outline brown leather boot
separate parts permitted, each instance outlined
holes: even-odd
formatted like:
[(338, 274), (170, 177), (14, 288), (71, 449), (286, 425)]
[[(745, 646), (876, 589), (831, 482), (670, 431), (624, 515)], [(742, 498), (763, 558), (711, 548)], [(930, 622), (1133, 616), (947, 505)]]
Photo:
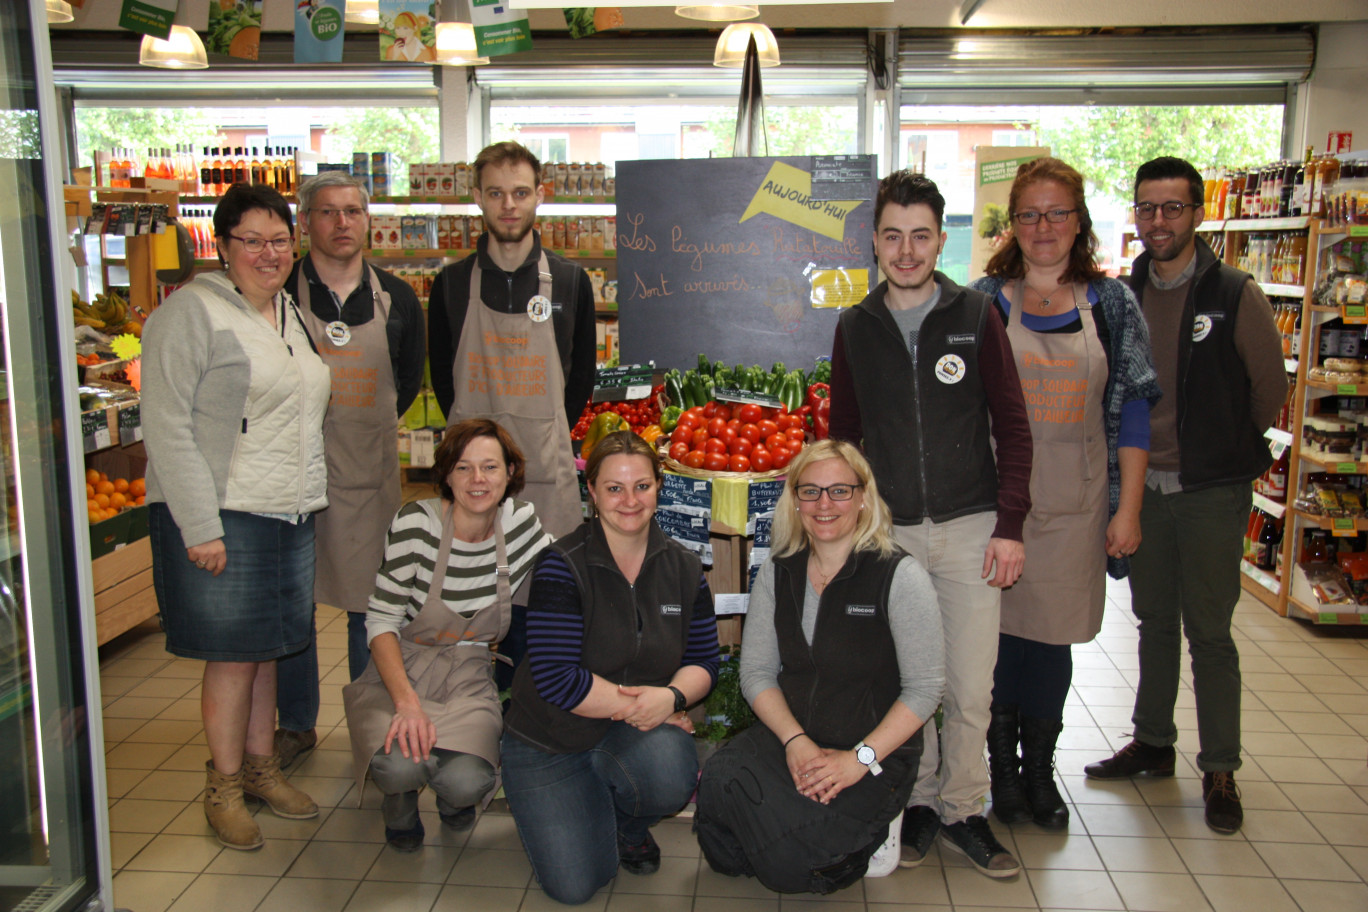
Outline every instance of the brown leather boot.
[(243, 769), (232, 775), (224, 775), (214, 768), (211, 760), (206, 763), (207, 779), (204, 801), (206, 819), (215, 832), (218, 840), (223, 846), (238, 850), (252, 850), (261, 847), (264, 841), (259, 828), (252, 816), (245, 807), (243, 795)]
[(309, 819), (318, 816), (319, 810), (315, 802), (305, 793), (289, 784), (281, 772), (278, 758), (274, 755), (258, 755), (246, 754), (244, 758), (242, 787), (245, 794), (263, 800), (277, 816), (290, 819)]

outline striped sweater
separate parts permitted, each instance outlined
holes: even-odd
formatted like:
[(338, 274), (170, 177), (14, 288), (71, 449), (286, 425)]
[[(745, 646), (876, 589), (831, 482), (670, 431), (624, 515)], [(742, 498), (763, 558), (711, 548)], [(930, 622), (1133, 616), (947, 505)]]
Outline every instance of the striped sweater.
[[(419, 614), (431, 585), (433, 570), (439, 550), (444, 503), (436, 498), (406, 504), (396, 515), (387, 534), (383, 565), (378, 574), (366, 618), (367, 642), (386, 632), (396, 634)], [(495, 546), (492, 538), (476, 544), (453, 540), (442, 592), (443, 601), (450, 610), (468, 616), (493, 604), (496, 599)], [(509, 498), (499, 507), (511, 573), (510, 586), (515, 593), (544, 547), (554, 539), (542, 528), (531, 504)]]

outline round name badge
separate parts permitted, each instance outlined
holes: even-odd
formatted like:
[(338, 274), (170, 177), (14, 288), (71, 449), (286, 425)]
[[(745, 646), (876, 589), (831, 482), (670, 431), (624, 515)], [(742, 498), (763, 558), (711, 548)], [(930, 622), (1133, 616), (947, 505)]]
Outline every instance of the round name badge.
[(543, 322), (550, 318), (552, 309), (550, 300), (546, 297), (542, 295), (535, 295), (529, 301), (527, 307), (528, 314), (534, 322)]
[(941, 357), (936, 363), (934, 370), (935, 375), (940, 382), (948, 384), (959, 383), (966, 374), (966, 366), (964, 360), (958, 355), (948, 354)]
[(340, 347), (344, 346), (351, 340), (351, 334), (349, 326), (342, 321), (336, 320), (327, 324), (325, 328), (325, 333), (329, 339), (335, 346)]
[(1193, 333), (1192, 337), (1194, 342), (1199, 342), (1206, 338), (1212, 330), (1213, 322), (1210, 316), (1205, 314), (1198, 314), (1194, 320)]

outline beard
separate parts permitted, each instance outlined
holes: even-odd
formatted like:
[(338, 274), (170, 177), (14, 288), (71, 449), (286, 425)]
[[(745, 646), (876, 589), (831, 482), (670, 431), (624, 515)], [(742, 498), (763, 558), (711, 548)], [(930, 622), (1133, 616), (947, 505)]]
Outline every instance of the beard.
[(530, 214), (515, 226), (511, 228), (506, 227), (496, 220), (485, 219), (485, 231), (490, 234), (501, 243), (517, 243), (523, 240), (532, 230), (535, 223), (535, 212)]

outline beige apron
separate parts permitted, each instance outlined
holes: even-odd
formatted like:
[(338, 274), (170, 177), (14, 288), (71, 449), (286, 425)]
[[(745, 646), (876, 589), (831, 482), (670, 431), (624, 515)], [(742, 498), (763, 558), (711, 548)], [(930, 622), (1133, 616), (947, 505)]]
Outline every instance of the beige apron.
[[(499, 761), (498, 741), (502, 730), (501, 708), (493, 678), (490, 644), (500, 642), (508, 631), (512, 615), (510, 574), (501, 519), (496, 516), (494, 527), (497, 595), (494, 603), (466, 617), (450, 610), (441, 599), (453, 537), (452, 508), (447, 509), (443, 522), (442, 537), (429, 590), (419, 614), (399, 631), (399, 645), (406, 673), (421, 702), (421, 707), (437, 729), (435, 747), (479, 756), (497, 769)], [(359, 799), (371, 758), (383, 745), (396, 709), (373, 659), (357, 680), (343, 687), (344, 706), (351, 744)]]
[(472, 271), (468, 306), (453, 366), (454, 400), (447, 426), (469, 418), (489, 417), (509, 431), (526, 458), (526, 484), (519, 497), (533, 504), (543, 528), (558, 539), (577, 528), (583, 520), (569, 429), (564, 410), (565, 391), (564, 376), (550, 313), (551, 276), (544, 251), (539, 262), (539, 296), (546, 299), (545, 319), (536, 322), (529, 313), (504, 314), (485, 306), (480, 296), (481, 270), (477, 261)]
[(1077, 302), (1082, 329), (1075, 333), (1038, 333), (1021, 326), (1019, 305), (1010, 307), (1007, 333), (1017, 364), (1033, 438), (1033, 456), (1030, 489), (1032, 507), (1023, 526), (1027, 563), (1019, 582), (1002, 593), (1000, 632), (1039, 642), (1062, 645), (1092, 640), (1100, 629), (1105, 599), (1105, 535), (1108, 522), (1107, 463), (1103, 397), (1107, 380), (1107, 358), (1098, 337), (1089, 301)]
[(310, 283), (301, 270), (298, 292), (303, 317), (321, 356), (332, 372), (332, 394), (324, 424), (329, 507), (317, 515), (314, 601), (353, 612), (365, 612), (383, 559), (386, 532), (401, 503), (398, 452), (397, 395), (386, 327), (392, 303), (373, 268), (366, 265), (376, 305), (376, 317), (352, 329), (348, 344), (338, 347), (326, 334), (327, 322), (315, 316), (310, 306)]

